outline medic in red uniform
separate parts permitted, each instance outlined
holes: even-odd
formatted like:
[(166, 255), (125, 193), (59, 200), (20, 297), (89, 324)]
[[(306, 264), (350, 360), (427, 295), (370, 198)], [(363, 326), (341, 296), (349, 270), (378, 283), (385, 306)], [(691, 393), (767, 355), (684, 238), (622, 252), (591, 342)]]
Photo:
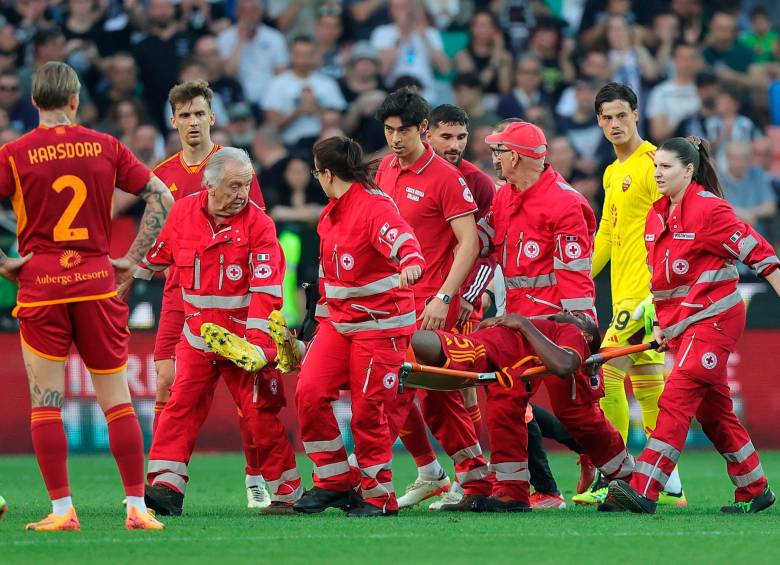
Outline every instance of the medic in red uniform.
[(317, 513), (329, 507), (348, 508), (354, 501), (350, 466), (331, 403), (339, 398), (339, 390), (346, 387), (351, 391), (352, 413), (351, 421), (363, 503), (350, 511), (350, 516), (379, 516), (397, 513), (398, 506), (393, 486), (391, 467), (393, 436), (388, 426), (386, 408), (396, 397), (398, 371), (404, 361), (410, 335), (416, 328), (414, 295), (409, 286), (419, 279), (425, 264), (416, 235), (399, 214), (394, 202), (373, 184), (359, 144), (347, 138), (333, 137), (320, 142), (314, 146), (315, 174), (331, 201), (324, 209), (318, 227), (320, 239), (320, 281), (328, 317), (322, 319), (302, 365), (296, 393), (296, 401), (304, 449), (314, 464), (314, 486), (295, 506), (296, 512)]
[[(383, 125), (387, 142), (393, 153), (382, 160), (375, 178), (377, 185), (395, 201), (402, 216), (414, 230), (421, 244), (427, 267), (421, 279), (414, 287), (417, 316), (421, 329), (447, 329), (455, 327), (460, 311), (459, 290), (471, 271), (478, 253), (479, 243), (474, 216), (477, 210), (471, 190), (457, 169), (438, 155), (421, 138), (427, 128), (428, 106), (422, 97), (408, 90), (400, 90), (387, 97), (376, 113)], [(467, 493), (484, 494), (490, 491), (489, 470), (468, 411), (459, 392), (434, 392), (421, 390), (418, 395), (423, 415), (433, 434), (454, 462), (458, 481)], [(439, 491), (448, 490), (450, 482), (441, 466), (434, 459), (430, 465), (418, 469), (418, 480)], [(407, 418), (415, 396), (411, 389), (399, 395), (390, 422), (393, 433), (397, 433)], [(414, 497), (409, 503), (419, 503), (419, 497)], [(425, 488), (426, 496), (430, 496), (431, 489)]]
[(705, 433), (725, 460), (728, 474), (735, 487), (735, 502), (720, 509), (729, 513), (754, 513), (769, 507), (775, 500), (750, 437), (734, 413), (727, 378), (728, 359), (744, 329), (745, 305), (737, 289), (739, 276), (734, 262), (741, 261), (767, 280), (780, 296), (780, 264), (772, 246), (747, 223), (739, 219), (730, 204), (725, 200), (709, 156), (707, 143), (698, 138), (670, 138), (657, 151), (655, 157), (655, 177), (662, 196), (648, 213), (645, 233), (648, 261), (652, 274), (651, 286), (657, 317), (654, 335), (663, 346), (677, 352), (674, 368), (660, 397), (657, 424), (637, 462), (636, 469), (629, 482), (617, 481), (610, 484), (607, 503), (635, 512), (654, 514), (658, 497), (681, 454), (692, 418), (696, 417)]
[[(544, 133), (532, 123), (516, 122), (485, 139), (499, 157), (503, 175), (509, 182), (498, 190), (492, 211), (480, 226), (493, 243), (505, 278), (507, 293), (507, 312), (525, 316), (548, 315), (564, 310), (581, 313), (595, 319), (594, 299), (595, 289), (590, 273), (593, 236), (596, 228), (595, 217), (587, 201), (544, 161), (548, 149)], [(578, 392), (573, 400), (571, 386), (563, 380), (547, 380), (546, 384), (552, 401), (558, 404), (557, 415), (573, 435), (575, 430), (571, 426), (575, 421), (577, 429), (605, 431), (606, 437), (600, 445), (594, 445), (593, 439), (577, 438), (605, 475), (610, 476), (630, 465), (629, 457), (622, 442), (612, 426), (605, 423), (598, 401), (603, 394), (603, 384), (597, 376), (586, 391)], [(488, 389), (488, 426), (491, 443), (491, 468), (527, 468), (527, 428), (518, 429), (516, 422), (525, 421), (527, 392), (521, 387), (506, 389), (492, 384)], [(528, 482), (516, 482), (503, 473), (497, 473), (493, 498), (523, 500), (527, 497)]]
[(201, 337), (200, 327), (208, 322), (221, 326), (260, 347), (267, 361), (275, 359), (276, 349), (267, 333), (269, 312), (281, 308), (284, 261), (272, 220), (247, 196), (254, 178), (251, 163), (246, 152), (233, 148), (222, 148), (210, 158), (203, 171), (204, 189), (177, 202), (160, 236), (144, 261), (147, 276), (175, 264), (178, 271), (185, 312), (183, 336), (176, 349), (176, 376), (169, 401), (162, 413), (149, 455), (147, 501), (157, 512), (180, 514), (188, 475), (187, 467), (199, 429), (207, 416), (218, 378), (222, 376), (236, 403), (259, 456), (259, 467), (271, 491), (272, 505), (265, 511), (273, 513), (289, 511), (302, 492), (292, 450), (277, 414), (285, 404), (282, 383), (276, 370), (266, 368), (257, 373), (248, 373), (211, 352)]

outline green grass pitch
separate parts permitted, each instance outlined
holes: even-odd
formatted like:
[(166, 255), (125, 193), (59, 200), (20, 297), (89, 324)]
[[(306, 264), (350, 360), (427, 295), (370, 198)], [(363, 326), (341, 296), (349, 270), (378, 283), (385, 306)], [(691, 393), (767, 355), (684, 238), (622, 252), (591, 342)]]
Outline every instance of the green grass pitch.
[[(681, 474), (691, 505), (686, 509), (662, 509), (654, 516), (599, 514), (592, 507), (509, 515), (443, 514), (420, 509), (403, 512), (399, 518), (352, 520), (335, 510), (313, 516), (259, 516), (245, 507), (242, 456), (196, 454), (191, 465), (192, 478), (182, 518), (163, 517), (167, 529), (162, 532), (129, 532), (124, 530), (118, 474), (110, 456), (83, 456), (70, 458), (70, 475), (82, 529), (81, 533), (35, 533), (23, 531), (24, 523), (42, 518), (50, 510), (43, 485), (33, 457), (0, 457), (0, 492), (9, 502), (9, 514), (0, 524), (0, 563), (104, 563), (108, 564), (189, 563), (447, 563), (491, 564), (496, 563), (667, 563), (780, 563), (780, 504), (761, 514), (746, 516), (720, 516), (718, 506), (730, 500), (732, 491), (722, 459), (713, 451), (688, 452), (682, 457)], [(550, 459), (565, 498), (571, 497), (578, 472), (574, 457), (557, 453)], [(410, 457), (398, 454), (394, 462), (396, 487), (401, 488), (414, 477), (414, 465)], [(763, 466), (776, 487), (780, 486), (780, 452), (762, 452)], [(311, 466), (305, 457), (298, 458), (303, 477), (309, 477)]]

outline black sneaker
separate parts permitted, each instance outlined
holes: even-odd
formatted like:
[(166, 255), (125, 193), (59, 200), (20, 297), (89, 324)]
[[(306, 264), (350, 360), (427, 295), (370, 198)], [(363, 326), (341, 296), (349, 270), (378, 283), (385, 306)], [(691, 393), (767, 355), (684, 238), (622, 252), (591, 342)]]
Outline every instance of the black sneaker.
[(323, 489), (314, 486), (312, 489), (307, 491), (299, 500), (294, 503), (293, 508), (295, 512), (311, 514), (322, 512), (328, 508), (338, 508), (344, 511), (348, 511), (355, 507), (357, 502), (357, 494), (351, 489), (342, 491)]
[(475, 511), (474, 509), (475, 505), (479, 506), (490, 497), (474, 495), (464, 495), (459, 502), (451, 503), (446, 503), (441, 505), (437, 510), (444, 512), (468, 512)]
[(182, 513), (184, 495), (173, 489), (162, 484), (145, 485), (145, 503), (147, 507), (152, 509), (157, 515), (167, 515), (180, 516)]
[(657, 505), (655, 501), (650, 500), (641, 495), (623, 480), (618, 479), (610, 482), (608, 492), (608, 498), (611, 504), (615, 504), (626, 510), (636, 513), (655, 514)]
[(386, 510), (367, 503), (361, 503), (358, 507), (354, 508), (347, 513), (347, 517), (358, 518), (383, 517), (398, 516), (398, 510)]
[(510, 512), (531, 512), (531, 506), (517, 500), (506, 497), (501, 497), (491, 496), (489, 497), (475, 497), (472, 503), (472, 511), (477, 512), (495, 512), (499, 513)]
[(596, 511), (603, 512), (625, 512), (628, 510), (617, 504), (609, 495), (605, 499), (603, 503), (599, 504)]
[(721, 507), (720, 511), (724, 513), (734, 513), (738, 514), (757, 513), (762, 511), (773, 505), (776, 499), (774, 492), (767, 486), (761, 494), (754, 498), (748, 501), (736, 501), (729, 505)]

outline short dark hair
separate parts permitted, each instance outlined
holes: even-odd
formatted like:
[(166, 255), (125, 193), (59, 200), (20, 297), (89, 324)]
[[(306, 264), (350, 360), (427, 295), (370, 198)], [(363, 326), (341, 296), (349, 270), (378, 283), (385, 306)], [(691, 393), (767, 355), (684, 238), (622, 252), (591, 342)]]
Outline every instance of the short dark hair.
[(304, 43), (314, 45), (315, 42), (313, 37), (309, 35), (305, 34), (301, 34), (294, 36), (290, 42), (290, 48), (297, 43)]
[(461, 87), (484, 89), (478, 75), (474, 72), (466, 72), (456, 75), (452, 82), (453, 89), (456, 90)]
[(636, 110), (638, 102), (636, 94), (630, 86), (622, 83), (610, 82), (602, 87), (597, 94), (595, 100), (595, 110), (597, 115), (601, 115), (601, 107), (604, 103), (619, 100), (627, 102), (632, 110)]
[(200, 96), (204, 97), (210, 109), (214, 95), (207, 81), (187, 81), (189, 82), (180, 83), (174, 86), (169, 92), (168, 99), (173, 115), (176, 115), (176, 107), (181, 104), (185, 104)]
[(429, 126), (430, 129), (436, 129), (441, 124), (453, 124), (462, 125), (468, 128), (469, 122), (469, 116), (463, 109), (457, 106), (449, 104), (442, 104), (433, 109), (428, 116)]
[(400, 75), (395, 81), (392, 86), (391, 91), (394, 92), (403, 89), (409, 89), (407, 88), (415, 89), (419, 91), (423, 90), (423, 85), (421, 81), (417, 78), (411, 75)]
[(336, 177), (348, 182), (359, 182), (367, 187), (378, 188), (373, 180), (378, 160), (366, 160), (363, 149), (359, 143), (347, 137), (335, 136), (318, 141), (313, 147), (313, 153), (316, 167), (320, 170), (330, 170)]
[(386, 119), (396, 116), (401, 120), (403, 126), (418, 126), (427, 118), (429, 111), (429, 106), (425, 99), (420, 95), (407, 88), (403, 88), (388, 95), (377, 110), (376, 116), (379, 121), (384, 123)]

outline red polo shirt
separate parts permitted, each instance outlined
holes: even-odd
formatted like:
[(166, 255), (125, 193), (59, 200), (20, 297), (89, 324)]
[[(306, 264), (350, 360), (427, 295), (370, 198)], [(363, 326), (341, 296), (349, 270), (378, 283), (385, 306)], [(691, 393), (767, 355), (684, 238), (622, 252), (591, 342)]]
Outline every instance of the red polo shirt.
[(427, 266), (420, 281), (412, 287), (418, 302), (438, 293), (452, 266), (457, 240), (449, 224), (453, 219), (478, 212), (474, 198), (460, 171), (444, 159), (436, 155), (428, 143), (424, 143), (425, 151), (419, 159), (409, 167), (403, 169), (394, 155), (389, 155), (383, 159), (377, 171), (375, 181), (382, 190), (393, 198), (402, 216), (412, 227), (420, 244)]

